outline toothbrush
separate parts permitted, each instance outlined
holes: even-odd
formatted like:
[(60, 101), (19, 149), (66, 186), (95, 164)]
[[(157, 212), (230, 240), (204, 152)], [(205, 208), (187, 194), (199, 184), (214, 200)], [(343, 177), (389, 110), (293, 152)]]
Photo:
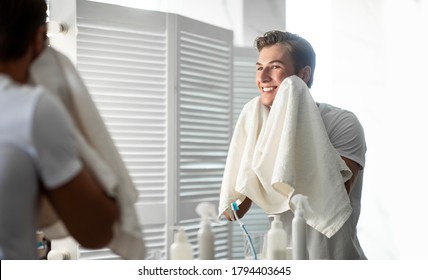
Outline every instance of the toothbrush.
[(236, 202), (232, 202), (231, 206), (236, 222), (237, 220), (239, 224), (245, 235), (247, 239), (249, 244), (250, 244), (251, 250), (253, 252), (254, 260), (257, 260), (257, 256), (252, 239), (247, 230), (244, 224), (239, 218), (236, 211), (240, 210)]

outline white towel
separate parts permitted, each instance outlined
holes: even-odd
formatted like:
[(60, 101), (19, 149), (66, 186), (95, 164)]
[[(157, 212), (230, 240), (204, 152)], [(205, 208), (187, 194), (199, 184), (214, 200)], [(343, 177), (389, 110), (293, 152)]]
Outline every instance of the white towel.
[[(135, 208), (135, 203), (138, 197), (137, 191), (114, 143), (87, 89), (72, 62), (65, 56), (51, 47), (47, 47), (37, 60), (33, 64), (31, 68), (31, 76), (33, 81), (46, 87), (52, 94), (60, 99), (67, 109), (72, 118), (77, 129), (75, 133), (77, 141), (77, 146), (83, 160), (108, 194), (116, 199), (119, 205), (120, 215), (119, 221), (114, 230), (114, 237), (109, 246), (114, 252), (126, 259), (144, 259), (145, 251), (141, 230)], [(42, 200), (46, 211), (42, 211), (40, 217), (40, 226), (48, 226), (43, 229), (46, 235), (51, 238), (58, 238), (68, 234), (62, 222), (58, 220), (47, 200)], [(52, 225), (52, 221), (57, 223)]]
[(247, 196), (268, 214), (276, 214), (291, 210), (295, 211), (290, 203), (291, 197), (295, 194), (301, 194), (307, 196), (313, 212), (307, 212), (306, 218), (308, 224), (329, 238), (337, 232), (349, 217), (352, 211), (349, 198), (343, 185), (352, 175), (350, 170), (330, 142), (324, 124), (317, 106), (312, 97), (306, 84), (296, 76), (292, 76), (285, 79), (280, 86), (270, 111), (260, 102), (260, 97), (256, 97), (245, 105), (237, 122), (230, 146), (221, 189), (219, 208), (219, 213), (230, 210), (230, 204), (236, 200), (241, 201)]

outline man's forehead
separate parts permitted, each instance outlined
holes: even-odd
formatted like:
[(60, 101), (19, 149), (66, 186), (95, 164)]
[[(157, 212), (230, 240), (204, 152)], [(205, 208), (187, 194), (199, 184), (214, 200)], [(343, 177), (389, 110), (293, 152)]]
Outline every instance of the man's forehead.
[(282, 64), (293, 61), (292, 60), (289, 48), (287, 46), (283, 44), (278, 44), (280, 45), (275, 45), (266, 47), (261, 50), (260, 50), (258, 59), (256, 63), (256, 64), (260, 64), (279, 63), (284, 63)]

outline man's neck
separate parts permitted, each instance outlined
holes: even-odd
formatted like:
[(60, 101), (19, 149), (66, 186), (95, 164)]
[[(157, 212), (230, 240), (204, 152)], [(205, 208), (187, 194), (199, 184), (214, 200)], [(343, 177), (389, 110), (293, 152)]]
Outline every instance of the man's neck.
[(16, 82), (22, 84), (26, 83), (28, 78), (28, 74), (29, 64), (25, 59), (18, 59), (20, 60), (6, 61), (8, 62), (2, 61), (0, 61), (0, 73), (7, 75)]

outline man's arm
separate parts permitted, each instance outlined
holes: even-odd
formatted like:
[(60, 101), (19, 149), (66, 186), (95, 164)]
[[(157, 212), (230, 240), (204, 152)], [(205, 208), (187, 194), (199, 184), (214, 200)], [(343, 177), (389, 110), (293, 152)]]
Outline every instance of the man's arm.
[(52, 205), (70, 233), (82, 246), (89, 248), (100, 248), (108, 245), (113, 236), (113, 224), (118, 218), (118, 207), (115, 200), (110, 198), (99, 183), (91, 174), (82, 162), (77, 151), (72, 121), (62, 104), (56, 99), (46, 94), (40, 97), (34, 113), (33, 138), (36, 160), (40, 172), (40, 176), (43, 188)]
[(47, 196), (70, 233), (82, 246), (95, 249), (105, 247), (112, 240), (113, 234), (113, 224), (118, 219), (119, 211), (116, 202), (106, 194), (88, 172), (87, 168), (83, 167), (81, 171), (73, 178), (62, 186), (46, 191)]
[(345, 188), (348, 194), (349, 194), (352, 188), (354, 182), (357, 176), (360, 169), (360, 165), (354, 161), (349, 159), (345, 157), (342, 157), (348, 167), (351, 171), (352, 172), (352, 176), (349, 180), (345, 182)]

